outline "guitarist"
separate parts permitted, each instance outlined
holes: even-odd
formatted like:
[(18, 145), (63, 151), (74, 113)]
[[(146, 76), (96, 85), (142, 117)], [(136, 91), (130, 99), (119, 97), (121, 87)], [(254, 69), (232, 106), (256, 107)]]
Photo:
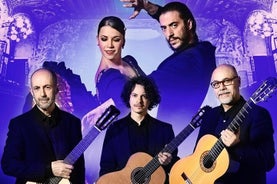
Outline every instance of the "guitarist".
[[(171, 167), (174, 162), (178, 160), (177, 153), (177, 149), (172, 155), (165, 152), (160, 154), (159, 151), (175, 137), (172, 127), (170, 124), (163, 122), (152, 117), (148, 114), (148, 111), (160, 103), (160, 96), (157, 87), (153, 81), (146, 77), (141, 76), (133, 78), (125, 84), (121, 96), (127, 107), (131, 109), (131, 112), (125, 117), (115, 122), (110, 126), (108, 128), (104, 140), (100, 164), (100, 176), (112, 172), (120, 170), (124, 168), (130, 156), (138, 152), (145, 152), (153, 157), (158, 154), (159, 152), (159, 160), (166, 173), (169, 173)], [(106, 183), (112, 182), (111, 180)]]
[(16, 184), (24, 184), (28, 181), (41, 183), (46, 182), (49, 177), (56, 176), (68, 179), (73, 183), (83, 184), (85, 179), (84, 157), (82, 155), (74, 165), (75, 166), (67, 164), (62, 161), (67, 155), (78, 143), (82, 139), (81, 128), (81, 121), (76, 117), (66, 112), (59, 109), (55, 103), (55, 99), (58, 92), (57, 81), (57, 76), (52, 70), (41, 68), (32, 73), (30, 82), (31, 86), (30, 91), (36, 104), (31, 110), (21, 115), (14, 118), (10, 121), (8, 135), (5, 146), (1, 164), (4, 173), (16, 177)]
[[(239, 88), (241, 83), (240, 78), (234, 66), (227, 64), (220, 65), (213, 71), (211, 79), (211, 85), (217, 98), (221, 104), (205, 114), (199, 131), (198, 140), (207, 133), (221, 138), (229, 154), (230, 160), (230, 164), (226, 173), (221, 177), (217, 179), (215, 183), (232, 184), (244, 184), (249, 183), (262, 184), (266, 184), (266, 172), (271, 170), (275, 165), (274, 152), (273, 127), (271, 117), (268, 111), (264, 108), (254, 104), (253, 108), (248, 112), (237, 132), (230, 131), (227, 127), (245, 103), (245, 99), (241, 96)], [(224, 163), (216, 163), (219, 164), (226, 164)]]

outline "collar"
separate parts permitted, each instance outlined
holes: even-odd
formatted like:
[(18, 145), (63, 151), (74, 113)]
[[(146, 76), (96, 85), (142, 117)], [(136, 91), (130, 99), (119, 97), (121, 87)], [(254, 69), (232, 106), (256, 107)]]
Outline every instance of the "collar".
[(38, 122), (45, 124), (47, 124), (47, 122), (51, 122), (51, 126), (52, 124), (53, 126), (57, 124), (57, 121), (59, 118), (60, 111), (58, 107), (56, 105), (53, 111), (52, 112), (50, 117), (47, 116), (42, 112), (40, 110), (37, 106), (36, 104), (33, 108), (35, 112), (36, 120), (37, 118)]
[(245, 104), (246, 100), (241, 96), (240, 95), (240, 99), (236, 102), (234, 104), (229, 110), (225, 112), (223, 107), (224, 106), (220, 105), (220, 113), (225, 117), (234, 117), (239, 111), (243, 106)]
[(196, 41), (195, 42), (187, 44), (188, 45), (183, 45), (178, 48), (179, 49), (174, 50), (174, 53), (178, 53), (184, 50), (186, 50), (197, 45), (197, 44), (200, 42)]
[[(143, 120), (142, 120), (140, 125), (139, 126), (147, 126), (145, 125), (149, 124), (150, 115), (148, 114), (146, 114)], [(138, 123), (134, 120), (131, 118), (131, 113), (128, 114), (128, 119), (131, 125), (137, 125), (138, 126)]]

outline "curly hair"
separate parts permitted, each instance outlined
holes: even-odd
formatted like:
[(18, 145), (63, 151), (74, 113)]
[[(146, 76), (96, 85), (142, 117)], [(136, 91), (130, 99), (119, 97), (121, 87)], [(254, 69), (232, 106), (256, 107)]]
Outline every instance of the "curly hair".
[(155, 83), (152, 79), (145, 76), (138, 76), (140, 77), (135, 77), (126, 82), (123, 88), (123, 90), (121, 94), (121, 97), (123, 101), (128, 108), (130, 108), (129, 99), (130, 101), (130, 96), (132, 92), (137, 84), (143, 86), (146, 94), (146, 97), (149, 101), (149, 105), (148, 110), (151, 110), (159, 104), (161, 100), (161, 96), (160, 96), (158, 88)]

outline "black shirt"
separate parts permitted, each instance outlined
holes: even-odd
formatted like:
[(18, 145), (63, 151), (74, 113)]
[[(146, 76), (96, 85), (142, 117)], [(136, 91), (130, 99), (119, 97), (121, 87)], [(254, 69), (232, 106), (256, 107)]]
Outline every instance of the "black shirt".
[(142, 121), (140, 125), (129, 116), (128, 115), (129, 121), (129, 125), (128, 129), (129, 133), (130, 146), (132, 154), (138, 152), (148, 152), (149, 148), (148, 149), (149, 141), (149, 133), (148, 129), (149, 125), (149, 115), (146, 115), (144, 119)]

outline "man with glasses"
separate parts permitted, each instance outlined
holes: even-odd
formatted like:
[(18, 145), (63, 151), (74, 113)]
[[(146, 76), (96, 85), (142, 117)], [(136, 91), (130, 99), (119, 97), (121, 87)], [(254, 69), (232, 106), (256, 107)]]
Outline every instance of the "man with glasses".
[[(230, 160), (230, 164), (228, 170), (223, 176), (216, 180), (216, 184), (220, 183), (229, 184), (244, 184), (249, 183), (266, 184), (266, 172), (272, 169), (275, 165), (274, 152), (273, 126), (270, 114), (265, 108), (255, 105), (251, 106), (250, 110), (246, 114), (242, 121), (243, 122), (236, 132), (233, 132), (227, 128), (230, 123), (238, 113), (245, 103), (246, 101), (241, 95), (239, 89), (241, 82), (236, 69), (231, 65), (224, 64), (220, 65), (213, 71), (211, 79), (211, 85), (217, 98), (221, 104), (205, 114), (199, 132), (197, 143), (201, 137), (207, 134), (211, 134), (221, 139), (228, 152)], [(226, 163), (216, 163), (219, 164), (228, 164)]]

